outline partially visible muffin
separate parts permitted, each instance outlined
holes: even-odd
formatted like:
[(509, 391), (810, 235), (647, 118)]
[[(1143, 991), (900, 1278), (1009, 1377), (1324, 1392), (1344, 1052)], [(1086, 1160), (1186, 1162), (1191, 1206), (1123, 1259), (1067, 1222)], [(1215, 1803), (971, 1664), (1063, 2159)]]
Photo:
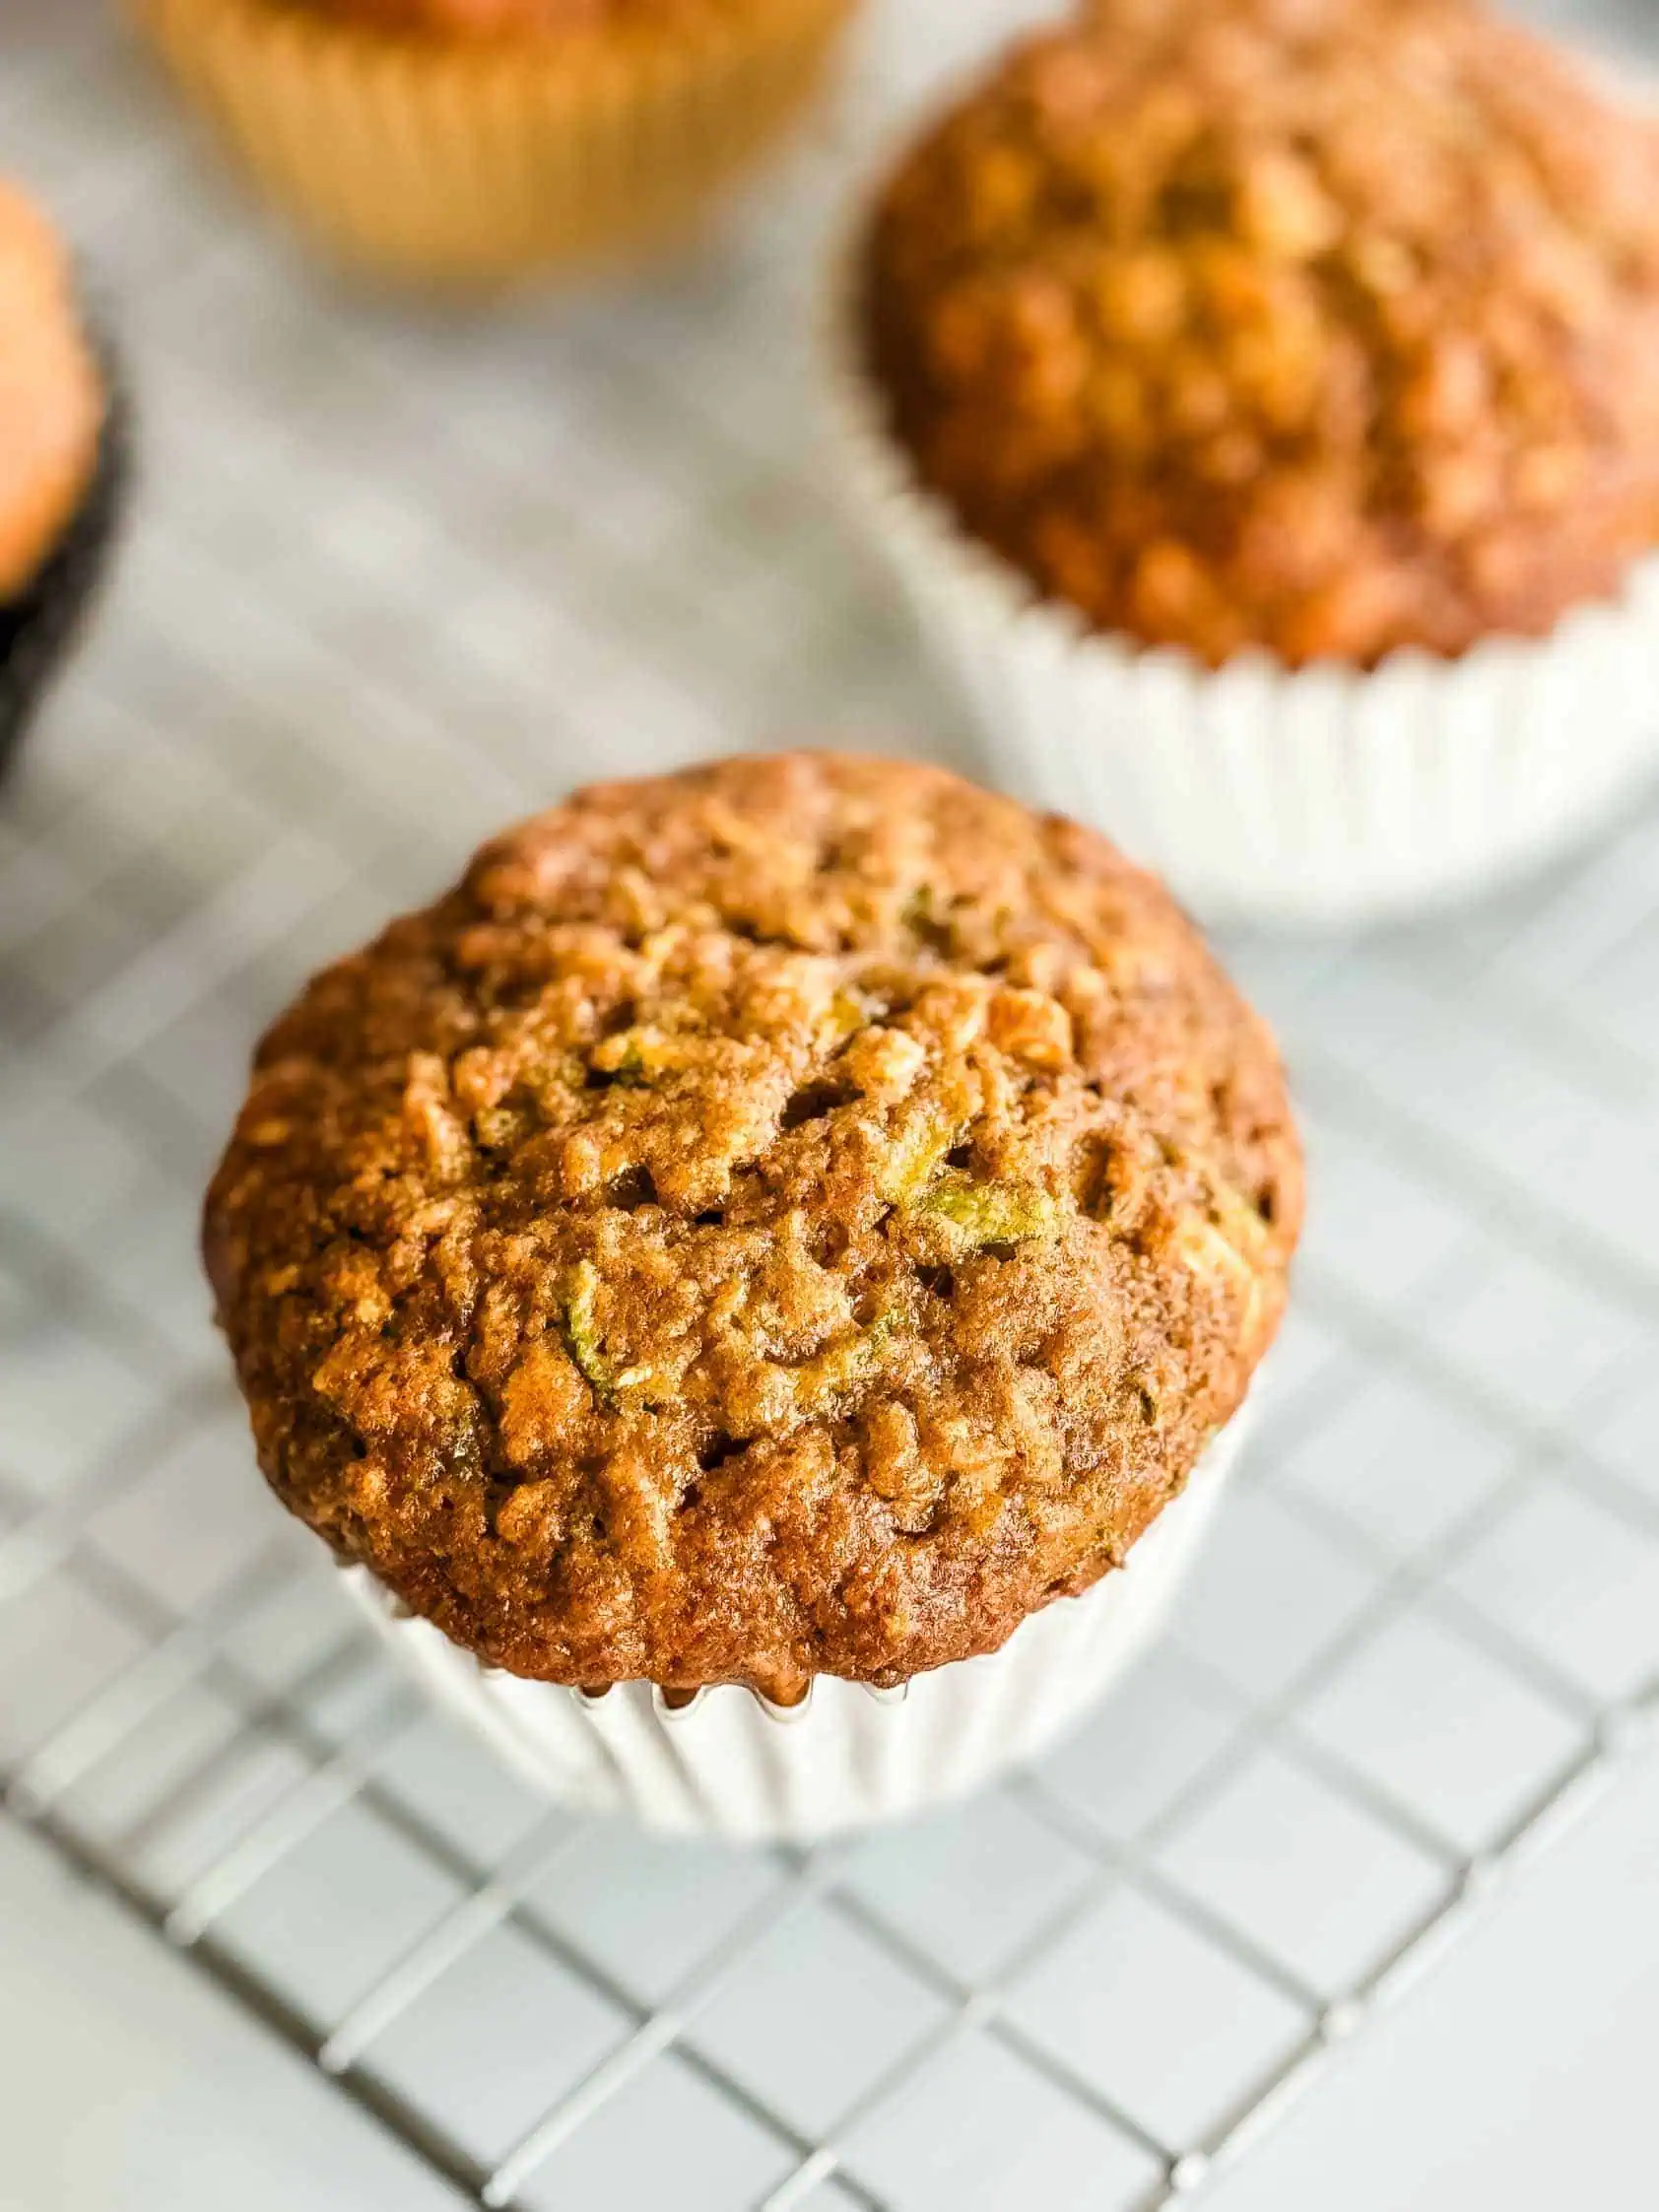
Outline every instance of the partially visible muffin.
[(45, 219), (24, 192), (0, 178), (0, 602), (13, 601), (26, 591), (60, 542), (88, 493), (95, 473), (106, 405), (102, 380), (82, 326), (65, 248)]
[(1493, 634), (1545, 635), (1575, 605), (1611, 595), (1659, 535), (1659, 126), (1620, 106), (1537, 38), (1455, 0), (1252, 0), (1248, 6), (1100, 0), (1091, 22), (1027, 42), (913, 148), (886, 188), (868, 239), (862, 315), (870, 365), (920, 480), (1045, 595), (1141, 643), (1183, 645), (1212, 667), (1254, 645), (1294, 666), (1327, 656), (1361, 668), (1408, 644), (1454, 656)]
[(22, 191), (0, 178), (0, 772), (4, 771), (81, 627), (102, 575), (123, 505), (126, 478), (126, 426), (105, 332), (92, 336), (82, 313), (69, 253), (46, 218)]
[(732, 14), (737, 0), (299, 0), (301, 5), (320, 17), (440, 36), (512, 37), (555, 37), (629, 26), (642, 31), (716, 19), (721, 13)]
[(636, 1678), (684, 1689), (736, 1681), (790, 1700), (819, 1672), (885, 1684), (1000, 1645), (1025, 1617), (1118, 1565), (1238, 1405), (1279, 1319), (1302, 1204), (1298, 1148), (1273, 1044), (1162, 890), (1095, 836), (919, 766), (804, 754), (594, 787), (484, 848), (453, 892), (319, 977), (260, 1044), (251, 1092), (207, 1200), (204, 1248), (267, 1477), (294, 1511), (454, 1640), (516, 1675), (590, 1686)]
[(330, 254), (372, 276), (449, 288), (481, 288), (630, 253), (690, 234), (716, 199), (775, 142), (821, 84), (855, 0), (134, 0), (186, 99), (206, 112), (262, 192)]

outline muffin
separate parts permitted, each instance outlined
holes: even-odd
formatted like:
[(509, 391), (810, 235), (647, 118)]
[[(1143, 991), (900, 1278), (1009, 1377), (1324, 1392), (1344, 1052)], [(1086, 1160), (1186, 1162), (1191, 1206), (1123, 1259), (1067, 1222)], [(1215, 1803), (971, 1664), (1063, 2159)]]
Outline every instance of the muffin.
[(986, 717), (1001, 765), (1036, 794), (1097, 817), (1203, 907), (1286, 915), (1392, 911), (1486, 882), (1583, 826), (1650, 755), (1659, 461), (1659, 124), (1622, 108), (1535, 36), (1449, 0), (1255, 0), (1245, 8), (1105, 0), (1086, 23), (1022, 44), (908, 150), (857, 226), (830, 313), (835, 414), (863, 509)]
[(134, 0), (138, 15), (188, 97), (205, 110), (270, 200), (335, 257), (385, 278), (452, 286), (484, 285), (640, 248), (693, 226), (709, 202), (768, 147), (818, 85), (853, 0)]
[[(1146, 1629), (1164, 1592), (1134, 1552), (1236, 1411), (1279, 1320), (1301, 1209), (1299, 1156), (1274, 1046), (1165, 894), (1096, 836), (920, 766), (801, 754), (592, 788), (485, 847), (452, 893), (317, 978), (258, 1047), (251, 1092), (206, 1202), (205, 1257), (268, 1479), (289, 1507), (426, 1629), (399, 1641), (498, 1736), (540, 1734), (554, 1786), (585, 1728), (622, 1764), (679, 1766), (684, 1790), (662, 1817), (755, 1833), (814, 1831), (912, 1805), (976, 1778), (1061, 1723), (1124, 1656), (1117, 1609)], [(755, 1750), (768, 1712), (803, 1709), (807, 1724)], [(854, 1693), (939, 1686), (898, 1711)]]
[(0, 771), (7, 765), (28, 719), (60, 661), (97, 580), (113, 516), (118, 475), (115, 426), (105, 369), (83, 324), (66, 250), (44, 217), (23, 192), (0, 178)]

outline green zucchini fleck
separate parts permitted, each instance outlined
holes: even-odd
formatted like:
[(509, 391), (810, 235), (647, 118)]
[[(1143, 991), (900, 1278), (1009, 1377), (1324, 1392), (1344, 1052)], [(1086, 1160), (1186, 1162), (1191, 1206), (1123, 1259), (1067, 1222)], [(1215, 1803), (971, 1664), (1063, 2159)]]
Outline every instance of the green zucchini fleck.
[(978, 1181), (964, 1173), (950, 1170), (930, 1184), (914, 1201), (915, 1210), (942, 1218), (976, 1247), (997, 1243), (1017, 1243), (1053, 1236), (1059, 1227), (1060, 1211), (1052, 1196), (1037, 1188), (1006, 1182)]
[(596, 1305), (600, 1277), (591, 1260), (582, 1260), (574, 1269), (564, 1310), (564, 1337), (573, 1362), (603, 1403), (609, 1405), (615, 1402), (616, 1382), (614, 1370), (603, 1354), (601, 1332), (597, 1321)]

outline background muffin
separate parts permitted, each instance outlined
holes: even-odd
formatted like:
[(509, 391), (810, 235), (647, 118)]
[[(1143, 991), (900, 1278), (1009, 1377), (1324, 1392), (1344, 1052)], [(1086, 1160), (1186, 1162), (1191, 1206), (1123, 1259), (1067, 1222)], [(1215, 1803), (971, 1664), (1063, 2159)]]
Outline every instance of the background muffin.
[(331, 252), (379, 275), (451, 284), (486, 283), (630, 248), (694, 225), (713, 195), (766, 148), (817, 86), (852, 0), (133, 0), (186, 93), (206, 109), (273, 201)]
[(6, 429), (0, 443), (0, 601), (13, 601), (27, 588), (66, 531), (94, 477), (104, 405), (101, 379), (78, 321), (64, 249), (43, 218), (22, 192), (0, 179), (0, 418)]
[(731, 7), (731, 0), (298, 0), (299, 5), (342, 21), (356, 20), (403, 31), (485, 37), (521, 34), (553, 35), (631, 27), (641, 29), (706, 20)]
[(117, 472), (110, 399), (104, 370), (83, 326), (66, 250), (44, 217), (22, 191), (0, 178), (0, 768), (54, 668), (96, 581), (113, 514)]
[(745, 1684), (788, 1702), (819, 1673), (889, 1685), (1001, 1645), (1025, 1618), (1117, 1567), (1237, 1406), (1278, 1322), (1300, 1208), (1299, 1159), (1273, 1046), (1162, 892), (1096, 838), (921, 767), (800, 755), (591, 789), (483, 850), (455, 892), (319, 978), (260, 1046), (252, 1092), (207, 1202), (208, 1260), (266, 1473), (288, 1505), (414, 1609), (493, 1665), (550, 1683)]
[[(860, 228), (834, 313), (838, 419), (856, 448), (845, 469), (924, 615), (984, 710), (1003, 768), (1036, 795), (1096, 818), (1205, 908), (1338, 916), (1400, 909), (1482, 883), (1584, 826), (1650, 753), (1653, 622), (1638, 608), (1659, 525), (1659, 124), (1611, 102), (1562, 56), (1472, 6), (1393, 0), (1349, 9), (1286, 0), (1233, 8), (1187, 0), (1164, 12), (1109, 0), (1086, 23), (1021, 45), (902, 157)], [(1201, 786), (1220, 778), (1223, 803), (1208, 821)], [(1388, 688), (1356, 681), (1389, 665)]]
[(868, 304), (871, 353), (919, 472), (975, 533), (1099, 627), (1188, 647), (1213, 664), (1254, 643), (1294, 664), (1326, 654), (1364, 664), (1405, 643), (1455, 654), (1493, 632), (1546, 633), (1571, 604), (1611, 593), (1659, 527), (1659, 126), (1614, 109), (1541, 43), (1471, 9), (1244, 12), (1175, 7), (1163, 36), (1111, 36), (1112, 7), (1098, 35), (1050, 37), (1028, 48), (909, 156), (886, 194), (871, 239)]

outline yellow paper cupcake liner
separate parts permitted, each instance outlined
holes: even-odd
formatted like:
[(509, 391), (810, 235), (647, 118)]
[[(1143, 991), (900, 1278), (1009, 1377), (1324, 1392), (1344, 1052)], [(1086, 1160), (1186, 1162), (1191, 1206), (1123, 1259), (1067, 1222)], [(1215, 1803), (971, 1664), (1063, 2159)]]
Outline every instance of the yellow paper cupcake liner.
[(271, 0), (133, 0), (139, 20), (190, 99), (206, 110), (272, 202), (334, 256), (388, 278), (444, 284), (485, 284), (635, 251), (685, 228), (777, 137), (816, 88), (854, 0), (730, 0), (694, 29), (476, 42), (392, 34)]

